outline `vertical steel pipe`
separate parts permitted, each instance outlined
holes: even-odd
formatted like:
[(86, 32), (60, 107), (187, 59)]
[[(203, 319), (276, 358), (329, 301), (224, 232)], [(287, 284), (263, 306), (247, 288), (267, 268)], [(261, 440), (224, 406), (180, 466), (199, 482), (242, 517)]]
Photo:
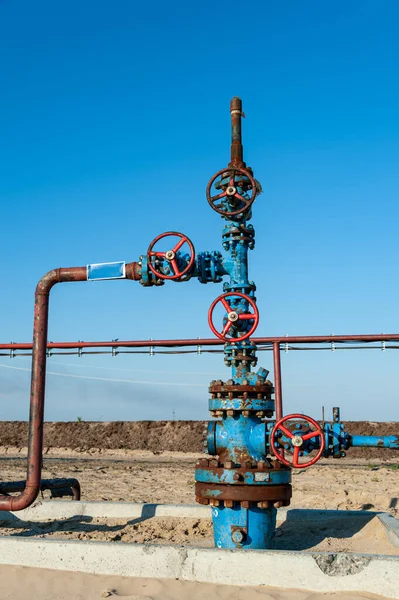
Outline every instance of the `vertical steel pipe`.
[(241, 119), (243, 115), (242, 108), (242, 103), (241, 98), (235, 97), (230, 101), (231, 125), (232, 138), (231, 149), (231, 161), (229, 164), (230, 167), (242, 168), (246, 165), (243, 160), (243, 151), (241, 129)]
[[(46, 369), (49, 296), (52, 287), (58, 283), (64, 282), (87, 281), (87, 267), (73, 267), (52, 270), (40, 279), (35, 292), (31, 382), (27, 472), (27, 478), (25, 488), (21, 494), (14, 496), (0, 495), (0, 510), (15, 511), (24, 509), (31, 505), (37, 497), (40, 490), (41, 482), (45, 389)], [(139, 279), (139, 270), (138, 263), (129, 263), (126, 267), (126, 278), (131, 279)]]
[(273, 342), (273, 351), (274, 373), (275, 402), (276, 419), (279, 420), (283, 417), (282, 394), (281, 371), (281, 367), (280, 346), (279, 342)]

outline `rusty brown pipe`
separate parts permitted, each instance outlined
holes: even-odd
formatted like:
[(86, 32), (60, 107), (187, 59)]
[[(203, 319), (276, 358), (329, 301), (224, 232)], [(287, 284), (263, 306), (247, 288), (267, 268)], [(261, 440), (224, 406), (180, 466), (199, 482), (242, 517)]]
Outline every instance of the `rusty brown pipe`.
[[(40, 279), (35, 291), (33, 337), (32, 350), (32, 362), (29, 423), (27, 478), (25, 488), (22, 493), (17, 496), (0, 495), (0, 510), (11, 511), (23, 510), (32, 504), (39, 494), (41, 482), (45, 388), (46, 371), (49, 295), (52, 288), (56, 283), (83, 281), (87, 281), (87, 267), (73, 267), (57, 269), (50, 271)], [(128, 263), (126, 267), (126, 279), (139, 279), (139, 263)]]
[(241, 127), (241, 119), (243, 115), (242, 108), (242, 100), (238, 97), (233, 97), (230, 103), (231, 123), (232, 140), (231, 147), (231, 161), (229, 164), (230, 167), (245, 168), (246, 166), (243, 160), (243, 151)]
[[(51, 490), (53, 497), (73, 496), (72, 497), (74, 501), (79, 501), (81, 496), (81, 489), (79, 481), (75, 478), (61, 478), (56, 479), (42, 479), (40, 483), (40, 491)], [(6, 495), (24, 490), (26, 482), (24, 481), (12, 482), (0, 483), (0, 492)]]
[[(217, 338), (185, 338), (181, 339), (141, 340), (118, 340), (118, 342), (112, 341), (101, 341), (85, 342), (81, 341), (69, 342), (48, 342), (47, 347), (49, 349), (105, 348), (119, 347), (134, 348), (159, 347), (210, 346), (221, 346), (225, 343)], [(314, 344), (348, 342), (363, 342), (367, 343), (380, 342), (399, 342), (399, 334), (351, 334), (353, 335), (301, 336), (255, 337), (251, 337), (251, 341), (256, 344), (272, 344), (276, 342), (283, 344)], [(8, 343), (0, 344), (0, 350), (28, 350), (32, 349), (32, 343), (18, 343), (12, 342)], [(140, 279), (136, 277), (127, 277), (130, 279)]]
[(282, 394), (281, 368), (280, 346), (279, 342), (274, 342), (273, 345), (274, 378), (275, 400), (275, 405), (276, 419), (279, 420), (283, 417)]

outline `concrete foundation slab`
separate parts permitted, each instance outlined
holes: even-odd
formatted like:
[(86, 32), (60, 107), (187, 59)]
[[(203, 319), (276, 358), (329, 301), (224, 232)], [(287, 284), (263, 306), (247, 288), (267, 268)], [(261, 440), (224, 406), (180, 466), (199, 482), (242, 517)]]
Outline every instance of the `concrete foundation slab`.
[(279, 551), (251, 551), (186, 548), (167, 546), (149, 546), (134, 544), (70, 541), (64, 542), (9, 538), (2, 537), (0, 541), (0, 564), (19, 565), (102, 574), (139, 577), (176, 578), (191, 581), (238, 585), (266, 586), (322, 592), (353, 591), (378, 594), (390, 598), (398, 598), (398, 587), (399, 559), (395, 557), (382, 557), (367, 555), (287, 552)]

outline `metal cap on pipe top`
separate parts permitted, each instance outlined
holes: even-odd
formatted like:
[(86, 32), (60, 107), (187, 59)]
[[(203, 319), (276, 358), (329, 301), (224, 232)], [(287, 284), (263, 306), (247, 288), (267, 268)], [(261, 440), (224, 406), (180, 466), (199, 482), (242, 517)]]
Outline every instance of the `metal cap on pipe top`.
[(242, 100), (238, 97), (233, 97), (230, 102), (231, 124), (232, 137), (231, 152), (231, 161), (229, 166), (240, 168), (245, 168), (245, 163), (243, 160), (243, 151), (241, 129), (241, 118), (245, 116), (242, 110)]

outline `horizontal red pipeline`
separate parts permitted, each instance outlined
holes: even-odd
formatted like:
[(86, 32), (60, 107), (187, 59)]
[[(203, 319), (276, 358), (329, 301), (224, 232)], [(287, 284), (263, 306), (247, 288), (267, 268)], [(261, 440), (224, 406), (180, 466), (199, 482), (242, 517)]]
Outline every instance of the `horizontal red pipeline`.
[[(225, 343), (216, 338), (189, 338), (187, 339), (140, 340), (126, 341), (121, 340), (115, 341), (83, 342), (84, 341), (68, 342), (47, 342), (47, 348), (50, 349), (112, 347), (116, 348), (127, 347), (168, 347), (199, 346), (220, 346)], [(357, 335), (297, 336), (269, 337), (252, 337), (251, 341), (256, 344), (271, 344), (275, 343), (286, 344), (311, 344), (349, 342), (362, 342), (399, 341), (399, 334), (362, 334)], [(28, 350), (32, 349), (32, 343), (9, 343), (5, 344), (0, 344), (0, 350)]]

